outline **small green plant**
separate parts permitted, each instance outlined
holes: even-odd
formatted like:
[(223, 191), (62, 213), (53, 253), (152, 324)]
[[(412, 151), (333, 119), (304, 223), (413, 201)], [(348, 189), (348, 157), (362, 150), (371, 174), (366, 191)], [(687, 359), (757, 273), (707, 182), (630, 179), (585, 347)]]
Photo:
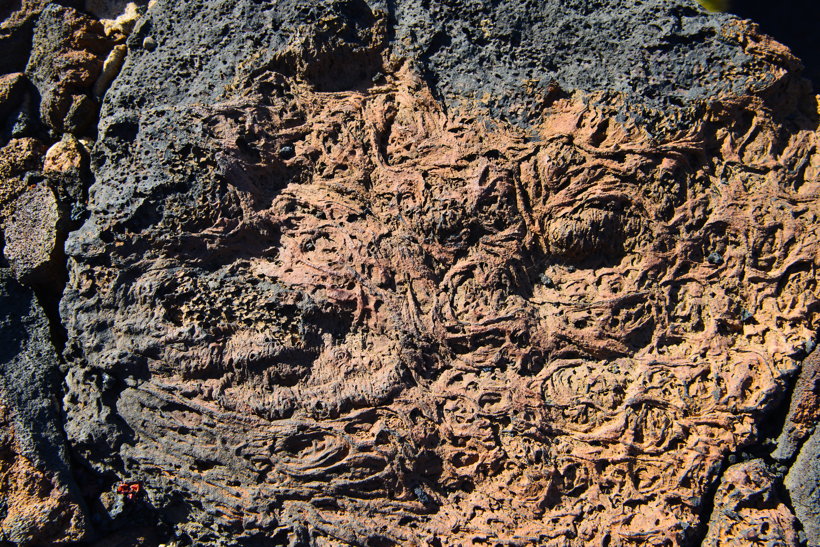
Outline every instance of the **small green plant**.
[(730, 7), (730, 0), (697, 0), (699, 4), (709, 11), (714, 12), (723, 12), (727, 11)]

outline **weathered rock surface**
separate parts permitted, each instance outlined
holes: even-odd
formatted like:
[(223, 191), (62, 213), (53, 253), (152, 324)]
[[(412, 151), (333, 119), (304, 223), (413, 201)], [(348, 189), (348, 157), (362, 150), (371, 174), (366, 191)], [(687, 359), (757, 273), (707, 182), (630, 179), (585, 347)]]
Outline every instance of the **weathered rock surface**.
[(51, 3), (39, 17), (35, 29), (31, 55), (25, 72), (40, 93), (40, 115), (43, 122), (53, 131), (59, 133), (65, 131), (80, 135), (90, 130), (96, 120), (97, 106), (90, 93), (102, 70), (103, 63), (113, 45), (106, 35), (102, 23), (71, 8)]
[(42, 167), (42, 159), (45, 149), (42, 142), (32, 138), (24, 138), (20, 139), (13, 139), (0, 148), (0, 227), (5, 226), (14, 209), (13, 205), (16, 199), (22, 194), (26, 187), (25, 177), (26, 173), (37, 170)]
[(815, 428), (814, 432), (804, 444), (793, 465), (785, 479), (785, 485), (788, 490), (795, 513), (802, 523), (806, 534), (809, 547), (815, 547), (820, 545), (820, 428)]
[(2, 123), (21, 103), (25, 94), (26, 80), (25, 76), (21, 73), (14, 73), (0, 77), (0, 123)]
[[(777, 446), (772, 453), (773, 458), (780, 461), (790, 461), (794, 459), (798, 450), (807, 437), (811, 434), (820, 418), (820, 351), (815, 350), (804, 360), (793, 390), (786, 419), (781, 433), (777, 441)], [(808, 342), (808, 346), (815, 346), (815, 341)]]
[(28, 55), (31, 50), (31, 43), (35, 22), (43, 10), (49, 2), (45, 0), (21, 0), (16, 2), (4, 2), (0, 9), (0, 50), (4, 53), (0, 58), (0, 74), (5, 74), (24, 71), (28, 59)]
[(47, 185), (43, 184), (32, 187), (15, 201), (15, 211), (6, 227), (4, 254), (18, 280), (30, 285), (57, 282), (59, 265), (64, 259), (60, 245), (62, 241), (59, 236), (61, 220), (60, 207), (54, 191)]
[[(6, 116), (0, 160), (0, 212), (7, 256), (18, 278), (35, 288), (51, 320), (4, 268), (0, 274), (3, 347), (0, 395), (1, 540), (34, 545), (89, 539), (97, 545), (741, 545), (793, 545), (816, 536), (816, 358), (805, 358), (817, 340), (820, 166), (817, 101), (790, 51), (734, 17), (706, 13), (688, 0), (615, 1), (221, 0), (90, 1), (23, 3), (0, 13), (0, 40), (23, 40), (0, 83), (0, 117)], [(64, 232), (75, 229), (66, 243), (69, 279), (57, 314), (54, 298), (64, 287)], [(64, 346), (62, 377), (53, 347)]]
[[(96, 76), (111, 45), (124, 42), (124, 21), (106, 26), (68, 7), (24, 0), (0, 5), (0, 73), (10, 73), (0, 77), (0, 233), (4, 253), (24, 287), (13, 277), (7, 261), (0, 259), (0, 542), (4, 545), (52, 545), (73, 543), (105, 530), (103, 526), (92, 527), (84, 497), (74, 478), (77, 471), (64, 439), (61, 378), (57, 348), (62, 349), (65, 334), (56, 308), (66, 280), (63, 246), (67, 230), (76, 228), (85, 216), (85, 188), (90, 178), (87, 151), (78, 138), (84, 132), (94, 136), (97, 107), (89, 93), (101, 98), (117, 69), (117, 63), (108, 67), (105, 81)], [(84, 486), (97, 495), (96, 476), (83, 475)]]
[(732, 545), (743, 546), (756, 544), (786, 546), (799, 544), (795, 516), (779, 497), (777, 491), (778, 477), (768, 469), (763, 460), (757, 459), (734, 465), (724, 472), (716, 494), (713, 514), (707, 535), (702, 544), (706, 546), (717, 546)]
[(69, 466), (69, 458), (60, 422), (60, 386), (57, 357), (52, 341), (46, 316), (31, 291), (19, 285), (6, 268), (0, 268), (0, 418), (0, 542), (10, 542), (17, 545), (46, 545), (63, 544), (82, 539), (86, 535), (87, 523), (83, 502)]
[[(158, 3), (136, 25), (123, 71), (105, 97), (94, 155), (89, 221), (68, 239), (70, 279), (61, 307), (68, 334), (67, 434), (81, 459), (111, 482), (142, 480), (146, 493), (130, 507), (172, 526), (179, 538), (205, 544), (246, 545), (267, 541), (295, 544), (688, 544), (703, 534), (705, 502), (728, 454), (758, 441), (758, 431), (780, 402), (796, 370), (795, 353), (817, 330), (818, 203), (817, 106), (788, 51), (736, 19), (705, 15), (687, 2), (646, 2), (632, 11), (610, 3), (389, 3)], [(773, 489), (776, 479), (749, 463), (734, 470), (724, 483)], [(786, 542), (796, 538), (798, 525), (786, 506), (768, 497), (770, 519)], [(720, 520), (713, 533), (734, 538), (739, 528)], [(113, 510), (104, 486), (97, 507), (110, 518)]]

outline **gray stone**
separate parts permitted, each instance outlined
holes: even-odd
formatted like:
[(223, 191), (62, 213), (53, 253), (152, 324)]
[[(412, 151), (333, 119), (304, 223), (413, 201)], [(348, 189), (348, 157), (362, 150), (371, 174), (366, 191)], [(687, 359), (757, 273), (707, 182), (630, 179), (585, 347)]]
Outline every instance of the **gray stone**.
[[(71, 470), (69, 455), (61, 423), (61, 412), (59, 403), (60, 379), (57, 353), (52, 343), (49, 323), (45, 314), (31, 290), (20, 285), (14, 278), (8, 268), (0, 268), (0, 394), (3, 398), (2, 404), (10, 410), (20, 455), (30, 461), (36, 469), (53, 480), (53, 485), (76, 506), (85, 506)], [(51, 544), (48, 538), (29, 537), (24, 544)], [(7, 533), (15, 534), (13, 526)], [(24, 541), (19, 537), (14, 541)]]
[[(359, 0), (344, 2), (286, 0), (274, 2), (175, 2), (159, 0), (140, 21), (130, 39), (129, 65), (104, 108), (104, 113), (149, 108), (164, 104), (187, 103), (215, 98), (234, 75), (234, 68), (253, 52), (262, 58), (276, 54), (292, 37), (329, 14), (338, 13), (352, 21), (373, 9), (388, 12), (392, 47), (396, 54), (414, 59), (426, 79), (450, 106), (487, 97), (490, 112), (524, 122), (538, 112), (538, 96), (554, 80), (565, 90), (606, 91), (623, 95), (630, 104), (666, 110), (681, 110), (699, 100), (730, 92), (741, 95), (759, 82), (739, 75), (750, 70), (755, 61), (721, 29), (733, 16), (707, 13), (692, 0), (653, 0), (627, 5), (618, 0), (488, 0), (431, 2), (423, 0)], [(149, 36), (163, 47), (154, 52), (142, 45)], [(155, 75), (143, 81), (141, 74)]]
[(820, 428), (816, 428), (814, 432), (803, 445), (794, 463), (786, 477), (784, 483), (789, 493), (794, 510), (804, 529), (808, 542), (809, 547), (820, 547)]

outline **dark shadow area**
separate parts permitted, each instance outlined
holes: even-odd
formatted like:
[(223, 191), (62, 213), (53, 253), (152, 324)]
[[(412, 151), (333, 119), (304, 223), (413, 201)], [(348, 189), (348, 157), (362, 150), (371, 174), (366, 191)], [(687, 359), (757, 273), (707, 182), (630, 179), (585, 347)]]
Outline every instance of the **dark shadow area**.
[(785, 0), (778, 2), (766, 0), (734, 0), (729, 10), (735, 14), (754, 21), (760, 25), (762, 31), (789, 47), (795, 55), (801, 59), (805, 67), (804, 75), (812, 81), (815, 90), (820, 89), (820, 34), (816, 31), (820, 22), (820, 4), (814, 0)]

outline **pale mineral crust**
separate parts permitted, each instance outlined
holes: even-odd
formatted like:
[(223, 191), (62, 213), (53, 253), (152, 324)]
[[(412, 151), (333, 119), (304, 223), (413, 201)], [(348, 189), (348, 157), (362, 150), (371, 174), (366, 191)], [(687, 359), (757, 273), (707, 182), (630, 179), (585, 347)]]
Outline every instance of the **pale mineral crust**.
[[(16, 278), (32, 286), (48, 315), (53, 348), (38, 361), (44, 395), (25, 403), (7, 386), (0, 400), (9, 416), (40, 404), (36, 421), (51, 435), (20, 459), (20, 425), (8, 426), (0, 473), (53, 481), (39, 490), (58, 516), (6, 541), (33, 544), (84, 539), (95, 544), (284, 545), (812, 545), (817, 532), (817, 353), (820, 247), (820, 164), (817, 101), (794, 56), (747, 21), (705, 12), (689, 0), (550, 2), (304, 1), (158, 1), (142, 7), (89, 2), (87, 6), (38, 8), (26, 73), (0, 79), (16, 103), (7, 107), (10, 159), (0, 157), (7, 256)], [(21, 129), (21, 121), (25, 80), (39, 90), (38, 130)], [(25, 343), (1, 358), (6, 375), (21, 375)], [(23, 516), (32, 490), (0, 497)], [(8, 272), (0, 284), (33, 298)], [(52, 277), (21, 274), (44, 263)], [(57, 518), (66, 523), (64, 536), (53, 536)]]

